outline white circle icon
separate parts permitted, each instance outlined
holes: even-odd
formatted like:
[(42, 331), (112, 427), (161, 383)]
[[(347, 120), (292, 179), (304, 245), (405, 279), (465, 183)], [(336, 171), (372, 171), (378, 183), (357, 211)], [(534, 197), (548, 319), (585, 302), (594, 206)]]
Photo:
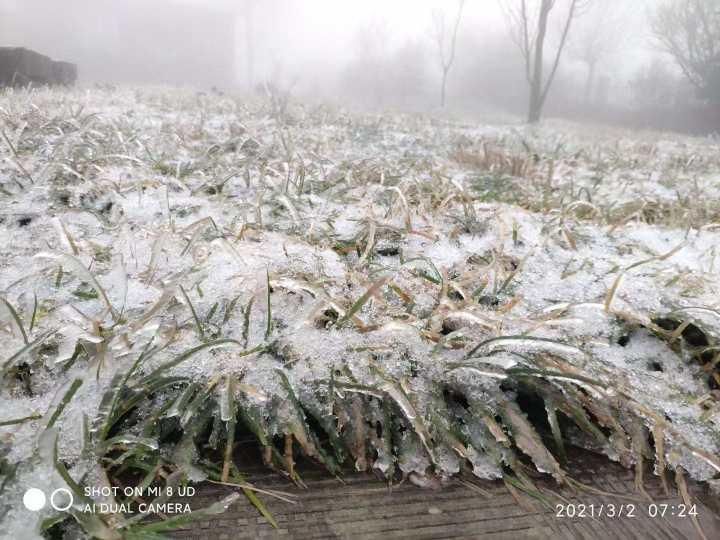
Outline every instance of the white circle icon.
[(53, 509), (57, 511), (66, 511), (73, 505), (74, 499), (72, 493), (68, 489), (64, 488), (58, 488), (53, 491), (50, 497), (50, 503)]
[(38, 511), (45, 507), (46, 502), (46, 498), (45, 493), (41, 490), (37, 488), (28, 488), (24, 494), (23, 499), (23, 503), (26, 508), (31, 511)]

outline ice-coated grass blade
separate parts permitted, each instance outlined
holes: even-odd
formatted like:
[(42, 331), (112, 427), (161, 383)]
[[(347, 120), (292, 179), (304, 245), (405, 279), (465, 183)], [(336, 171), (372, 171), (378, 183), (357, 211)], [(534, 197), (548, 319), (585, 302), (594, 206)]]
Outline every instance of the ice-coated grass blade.
[[(241, 488), (248, 500), (258, 511), (276, 530), (280, 527), (271, 513), (263, 502), (253, 490), (241, 485)], [(232, 464), (233, 476), (230, 478), (239, 484), (243, 484), (245, 483), (244, 479), (235, 465), (236, 464)]]
[(228, 323), (230, 319), (241, 296), (242, 295), (237, 295), (228, 303), (225, 309), (222, 320), (221, 327)]
[(33, 303), (33, 308), (31, 316), (31, 318), (29, 326), (29, 332), (33, 333), (32, 332), (34, 328), (36, 321), (37, 314), (38, 308), (38, 301), (37, 294), (33, 293), (34, 302)]
[(3, 297), (0, 297), (0, 301), (6, 308), (6, 309), (10, 314), (21, 334), (25, 345), (29, 345), (28, 337), (21, 320), (17, 312), (7, 299)]
[(611, 286), (606, 295), (604, 306), (605, 311), (609, 313), (613, 301), (625, 276), (630, 270), (651, 262), (657, 262), (666, 260), (682, 249), (686, 244), (683, 242), (664, 254), (639, 261), (632, 264), (623, 269), (618, 275)]
[(284, 370), (277, 368), (275, 370), (279, 377), (288, 394), (288, 397), (296, 413), (296, 422), (290, 422), (291, 434), (295, 436), (305, 452), (310, 457), (314, 457), (323, 463), (331, 473), (336, 474), (340, 472), (339, 464), (335, 461), (334, 457), (328, 454), (322, 447), (317, 436), (308, 423), (305, 409), (297, 397), (293, 388)]
[(272, 331), (272, 317), (271, 294), (271, 290), (269, 274), (269, 269), (266, 268), (266, 317), (265, 340), (269, 339), (269, 337)]
[[(189, 349), (178, 355), (173, 359), (162, 364), (149, 374), (146, 378), (148, 380), (152, 379), (166, 372), (190, 358), (197, 353), (206, 349), (209, 349), (224, 345), (235, 345), (241, 348), (241, 344), (236, 340), (228, 338), (224, 338), (205, 343)], [(244, 354), (249, 354), (260, 349), (258, 348), (254, 349), (256, 350), (244, 351)]]
[(471, 358), (477, 354), (482, 348), (492, 344), (502, 345), (503, 343), (507, 343), (511, 344), (516, 343), (528, 342), (542, 346), (550, 347), (552, 345), (558, 349), (583, 355), (585, 354), (581, 349), (556, 339), (547, 338), (524, 335), (510, 335), (508, 336), (500, 336), (487, 339), (481, 342), (471, 349), (465, 356), (466, 360)]
[(199, 339), (203, 342), (205, 339), (205, 335), (202, 322), (201, 322), (193, 305), (190, 299), (182, 285), (178, 285), (184, 298), (188, 305), (195, 323)]
[(67, 390), (64, 394), (57, 406), (49, 417), (45, 427), (46, 430), (52, 428), (57, 420), (74, 396), (77, 391), (83, 383), (82, 379), (79, 378), (72, 381)]
[(369, 301), (371, 297), (378, 293), (378, 292), (391, 278), (391, 276), (383, 276), (374, 282), (357, 301), (355, 301), (348, 311), (337, 321), (336, 325), (338, 328), (343, 326), (348, 321), (353, 318), (358, 311)]
[[(13, 162), (16, 166), (20, 172), (31, 184), (35, 183), (32, 176), (25, 168), (22, 164), (18, 153), (10, 138), (6, 135), (5, 131), (0, 129), (0, 133), (8, 148), (11, 152), (13, 156)], [(25, 189), (25, 186), (16, 179), (15, 179), (13, 175), (9, 175), (21, 189)]]
[[(683, 501), (687, 507), (693, 507), (692, 501), (682, 467), (677, 466), (676, 470), (675, 479)], [(694, 514), (690, 514), (694, 527), (698, 533), (699, 537), (703, 540), (708, 540), (708, 538), (700, 524), (697, 515)]]
[(90, 284), (102, 300), (114, 320), (118, 321), (118, 313), (112, 305), (104, 289), (95, 277), (78, 258), (68, 254), (59, 254), (54, 257), (60, 262), (61, 268), (69, 268), (75, 272), (80, 278)]
[(567, 456), (564, 442), (557, 415), (557, 410), (554, 403), (551, 400), (545, 399), (545, 407), (549, 423), (555, 444), (555, 447), (560, 459), (561, 463), (567, 463)]
[(269, 495), (294, 504), (295, 500), (288, 498), (293, 496), (287, 493), (257, 489), (252, 484), (248, 483), (235, 464), (232, 463), (228, 481), (222, 481), (220, 472), (209, 464), (206, 467), (210, 480), (223, 485), (231, 486), (235, 486), (241, 489), (248, 500), (269, 523), (275, 528), (279, 528), (276, 520), (260, 498), (257, 493), (261, 493)]
[(221, 396), (220, 411), (221, 409), (221, 418), (226, 424), (227, 437), (221, 479), (223, 482), (227, 482), (230, 472), (231, 465), (233, 465), (233, 453), (235, 445), (236, 411), (234, 392), (234, 378), (229, 375), (225, 377), (225, 383), (224, 390)]
[(37, 414), (33, 414), (24, 417), (7, 420), (0, 420), (0, 427), (19, 424), (25, 422), (42, 418), (42, 415)]
[(553, 456), (543, 443), (540, 437), (516, 404), (512, 401), (508, 401), (502, 406), (501, 411), (505, 424), (509, 427), (516, 445), (525, 453), (531, 457), (539, 471), (550, 473), (560, 483), (564, 482), (565, 474)]
[[(53, 466), (65, 483), (73, 496), (74, 504), (68, 511), (81, 526), (85, 532), (93, 537), (105, 540), (122, 540), (122, 535), (108, 526), (98, 515), (92, 512), (84, 512), (78, 509), (78, 505), (92, 505), (93, 501), (85, 496), (83, 488), (72, 477), (59, 457), (58, 450), (58, 432), (54, 427), (43, 433), (39, 445), (44, 448), (51, 445), (52, 456), (46, 458), (52, 459)], [(46, 450), (40, 450), (45, 455)]]
[(158, 349), (151, 349), (154, 339), (150, 339), (129, 369), (121, 378), (117, 375), (112, 379), (108, 389), (102, 399), (98, 411), (95, 422), (98, 425), (102, 426), (100, 429), (100, 440), (104, 440), (107, 436), (118, 417), (116, 413), (122, 394), (127, 387), (128, 382), (143, 361), (151, 357)]
[[(403, 261), (403, 266), (409, 266), (418, 270), (421, 277), (433, 283), (442, 287), (443, 285), (443, 276), (432, 261), (429, 258), (422, 256)], [(430, 270), (430, 273), (423, 267), (424, 266)]]
[(250, 322), (251, 318), (251, 313), (254, 302), (254, 296), (249, 299), (249, 300), (243, 312), (243, 327), (242, 331), (243, 343), (243, 347), (247, 347), (249, 339)]

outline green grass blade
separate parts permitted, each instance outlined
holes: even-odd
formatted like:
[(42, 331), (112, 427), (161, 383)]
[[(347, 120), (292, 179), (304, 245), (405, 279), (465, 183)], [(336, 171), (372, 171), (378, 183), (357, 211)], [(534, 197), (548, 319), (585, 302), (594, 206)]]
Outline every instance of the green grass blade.
[[(238, 341), (229, 338), (220, 339), (205, 343), (202, 344), (187, 350), (176, 357), (172, 360), (165, 363), (159, 366), (146, 377), (147, 380), (154, 378), (187, 360), (194, 355), (203, 350), (230, 344), (240, 346), (242, 345)], [(245, 351), (248, 353), (251, 351)]]
[(19, 424), (24, 422), (38, 419), (43, 417), (41, 416), (43, 415), (34, 414), (24, 417), (13, 419), (0, 421), (0, 427)]
[(38, 303), (37, 294), (33, 292), (34, 300), (33, 307), (30, 324), (29, 327), (29, 332), (32, 332), (34, 328), (36, 320), (37, 315)]
[[(280, 527), (274, 517), (254, 491), (243, 486), (241, 489), (249, 501), (258, 511), (276, 530)], [(232, 464), (233, 472), (233, 479), (239, 483), (244, 482), (244, 479), (234, 464)]]
[(50, 330), (40, 336), (30, 343), (26, 345), (14, 354), (9, 358), (3, 362), (2, 375), (4, 376), (7, 371), (15, 361), (22, 357), (25, 354), (29, 352), (42, 343), (49, 337), (54, 334), (57, 330)]
[(27, 334), (24, 328), (20, 318), (17, 312), (7, 299), (0, 297), (0, 301), (4, 304), (7, 310), (10, 314), (21, 333), (25, 344), (28, 345), (29, 342)]
[(197, 328), (198, 336), (201, 341), (205, 341), (205, 336), (203, 326), (191, 301), (185, 290), (182, 285), (178, 285), (190, 309)]
[(342, 318), (337, 321), (336, 326), (340, 327), (354, 316), (369, 300), (376, 293), (391, 279), (391, 276), (383, 276), (372, 284), (366, 291), (351, 307)]
[(270, 270), (266, 269), (266, 289), (267, 319), (266, 324), (265, 339), (267, 340), (271, 334), (272, 328), (272, 323), (271, 300), (271, 291), (269, 275), (269, 271)]
[(51, 429), (65, 408), (72, 399), (77, 391), (83, 383), (82, 379), (77, 378), (73, 381), (67, 391), (66, 391), (58, 405), (50, 416), (46, 425), (45, 429)]

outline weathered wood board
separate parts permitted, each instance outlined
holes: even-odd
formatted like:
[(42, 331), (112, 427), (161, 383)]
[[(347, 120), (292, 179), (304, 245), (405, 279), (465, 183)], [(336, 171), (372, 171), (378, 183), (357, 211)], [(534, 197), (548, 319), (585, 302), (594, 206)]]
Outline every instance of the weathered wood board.
[[(343, 483), (318, 471), (306, 471), (303, 477), (308, 486), (307, 490), (297, 488), (278, 475), (257, 472), (250, 478), (258, 487), (275, 489), (296, 494), (298, 503), (293, 505), (266, 496), (262, 498), (281, 527), (276, 531), (243, 499), (224, 513), (211, 520), (197, 522), (171, 536), (176, 538), (221, 540), (225, 539), (270, 537), (293, 538), (365, 538), (370, 539), (403, 538), (423, 539), (456, 538), (479, 538), (511, 540), (526, 538), (593, 539), (695, 539), (700, 537), (690, 518), (648, 516), (648, 501), (635, 491), (633, 472), (593, 455), (575, 456), (571, 467), (573, 477), (600, 490), (634, 497), (634, 517), (612, 518), (559, 518), (529, 498), (521, 497), (522, 506), (501, 482), (471, 482), (485, 492), (455, 480), (441, 490), (422, 489), (407, 483), (389, 488), (369, 474), (353, 474), (343, 478)], [(620, 504), (632, 502), (616, 496), (610, 497), (559, 489), (553, 482), (542, 480), (535, 484), (560, 494), (571, 504)], [(708, 539), (720, 538), (720, 521), (715, 513), (701, 502), (699, 486), (693, 486), (699, 521)], [(655, 503), (682, 504), (681, 500), (674, 488), (669, 497), (664, 494), (660, 481), (648, 471), (645, 480), (645, 489)], [(223, 486), (206, 484), (199, 488), (192, 502), (193, 509), (205, 506), (228, 494), (232, 490)]]

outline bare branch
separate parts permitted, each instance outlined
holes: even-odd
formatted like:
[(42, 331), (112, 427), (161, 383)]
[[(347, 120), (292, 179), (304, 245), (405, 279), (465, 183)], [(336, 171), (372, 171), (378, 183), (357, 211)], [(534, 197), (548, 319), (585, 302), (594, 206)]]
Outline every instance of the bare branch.
[(449, 70), (452, 65), (454, 61), (456, 48), (456, 43), (458, 31), (460, 24), (465, 3), (465, 0), (460, 0), (458, 9), (455, 21), (453, 32), (451, 40), (451, 45), (450, 56), (447, 63), (447, 69)]
[(549, 75), (546, 81), (542, 94), (541, 103), (545, 101), (559, 64), (561, 56), (564, 50), (572, 21), (576, 15), (576, 10), (578, 9), (580, 0), (571, 0), (567, 16), (565, 22), (560, 43), (558, 46), (553, 64)]
[(525, 66), (525, 74), (530, 90), (528, 121), (533, 122), (537, 121), (554, 79), (566, 44), (573, 19), (587, 7), (591, 0), (570, 0), (569, 8), (564, 24), (560, 42), (555, 52), (551, 68), (547, 78), (543, 77), (544, 59), (549, 16), (557, 4), (556, 0), (541, 0), (535, 3), (539, 8), (531, 14), (527, 0), (502, 0), (501, 5), (505, 12), (511, 37), (518, 47), (524, 60)]
[(465, 0), (459, 0), (458, 10), (456, 15), (449, 42), (449, 50), (447, 52), (445, 16), (443, 11), (433, 11), (433, 17), (434, 35), (439, 57), (441, 70), (441, 105), (444, 106), (445, 102), (445, 92), (448, 74), (455, 60), (457, 37), (465, 3)]
[(651, 26), (659, 46), (672, 57), (690, 83), (700, 92), (707, 96), (709, 92), (716, 95), (717, 78), (720, 71), (720, 11), (716, 0), (668, 0), (656, 8), (651, 20)]

